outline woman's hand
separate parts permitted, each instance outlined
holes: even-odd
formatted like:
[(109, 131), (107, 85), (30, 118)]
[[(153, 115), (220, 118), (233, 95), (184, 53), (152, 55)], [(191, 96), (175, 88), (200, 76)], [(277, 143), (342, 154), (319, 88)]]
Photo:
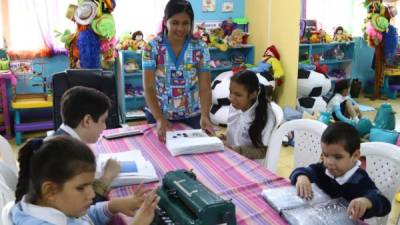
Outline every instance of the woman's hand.
[(166, 141), (166, 132), (168, 128), (169, 125), (167, 120), (164, 118), (160, 118), (162, 119), (157, 120), (157, 130), (158, 140), (159, 138), (160, 142), (165, 143)]
[(214, 136), (215, 134), (214, 127), (212, 123), (209, 118), (210, 117), (202, 116), (201, 115), (200, 122), (200, 127), (208, 134)]

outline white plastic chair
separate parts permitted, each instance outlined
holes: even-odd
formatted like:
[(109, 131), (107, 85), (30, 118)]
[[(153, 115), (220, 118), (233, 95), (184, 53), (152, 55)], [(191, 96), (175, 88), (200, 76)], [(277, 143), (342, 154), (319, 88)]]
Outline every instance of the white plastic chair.
[(15, 204), (14, 201), (10, 201), (2, 208), (1, 213), (1, 220), (0, 220), (2, 225), (13, 225), (11, 218), (11, 210)]
[[(271, 102), (271, 108), (274, 114), (275, 118), (275, 126), (273, 130), (273, 132), (282, 124), (284, 117), (283, 111), (281, 107), (277, 104), (275, 102)], [(267, 162), (266, 157), (263, 159), (255, 159), (256, 162), (265, 167)]]
[[(391, 201), (394, 197), (397, 191), (400, 186), (400, 147), (392, 144), (380, 142), (369, 142), (361, 144), (361, 156), (366, 156), (366, 170), (370, 177), (375, 183), (377, 187), (383, 194), (386, 197)], [(377, 217), (367, 221), (370, 224), (386, 224), (387, 216), (381, 218)]]
[(266, 162), (265, 166), (272, 172), (276, 172), (279, 159), (282, 142), (284, 136), (288, 134), (289, 132), (294, 131), (294, 167), (306, 166), (312, 163), (318, 162), (320, 158), (321, 152), (320, 140), (323, 132), (326, 129), (327, 125), (321, 122), (316, 120), (306, 119), (299, 119), (297, 120), (292, 120), (284, 123), (272, 134), (268, 148), (266, 158)]
[(10, 169), (16, 174), (18, 173), (18, 169), (16, 161), (16, 158), (12, 149), (12, 148), (8, 142), (4, 137), (0, 135), (0, 153), (3, 160)]
[(10, 225), (12, 224), (9, 218), (9, 212), (11, 208), (14, 203), (15, 198), (13, 189), (12, 191), (5, 182), (5, 180), (1, 174), (0, 175), (0, 206), (1, 218), (1, 222), (0, 224), (5, 225)]

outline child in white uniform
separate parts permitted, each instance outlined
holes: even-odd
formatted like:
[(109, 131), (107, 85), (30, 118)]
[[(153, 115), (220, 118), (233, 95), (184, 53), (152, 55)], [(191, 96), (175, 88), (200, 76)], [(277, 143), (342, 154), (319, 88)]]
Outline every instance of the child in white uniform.
[(356, 121), (360, 118), (361, 118), (361, 114), (359, 109), (357, 105), (354, 105), (349, 96), (350, 86), (349, 81), (347, 80), (339, 80), (335, 85), (334, 95), (330, 100), (328, 103), (327, 107), (327, 111), (332, 112), (333, 117), (337, 120), (338, 120), (334, 111), (334, 107), (337, 105), (340, 105), (341, 111), (343, 115), (347, 117)]
[[(17, 184), (18, 188), (25, 191), (23, 198), (20, 201), (17, 195), (17, 201), (11, 212), (10, 216), (13, 224), (48, 225), (94, 225), (108, 224), (112, 215), (118, 213), (122, 213), (128, 216), (134, 216), (131, 225), (149, 225), (154, 217), (154, 211), (158, 203), (159, 199), (154, 190), (150, 192), (141, 186), (134, 192), (132, 196), (104, 201), (91, 206), (95, 194), (92, 185), (94, 179), (96, 163), (94, 154), (86, 144), (78, 140), (68, 136), (57, 136), (43, 143), (39, 149), (29, 148), (20, 149), (19, 162), (25, 162)], [(20, 187), (27, 184), (29, 187)]]
[(275, 125), (275, 117), (274, 115), (268, 99), (265, 94), (265, 87), (261, 84), (260, 84), (256, 75), (253, 71), (244, 70), (233, 75), (230, 84), (230, 94), (229, 98), (231, 103), (229, 111), (227, 133), (227, 138), (225, 142), (225, 145), (237, 152), (251, 159), (260, 159), (265, 157), (271, 133)]

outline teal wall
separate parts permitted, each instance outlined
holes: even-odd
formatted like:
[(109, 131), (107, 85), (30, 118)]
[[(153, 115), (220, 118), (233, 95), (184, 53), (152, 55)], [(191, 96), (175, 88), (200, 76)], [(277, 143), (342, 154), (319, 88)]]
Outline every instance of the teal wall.
[(368, 82), (373, 82), (374, 76), (374, 71), (371, 67), (374, 53), (374, 49), (369, 47), (364, 40), (360, 37), (356, 37), (355, 39), (354, 37), (355, 45), (354, 56), (353, 60), (352, 71), (352, 78), (356, 78), (360, 80), (361, 80), (363, 89), (366, 89), (368, 85), (370, 86), (373, 84)]
[[(214, 12), (203, 12), (202, 9), (202, 0), (189, 0), (191, 3), (194, 11), (195, 17), (195, 21), (201, 22), (202, 21), (220, 21), (230, 18), (242, 17), (244, 16), (245, 8), (244, 0), (215, 0), (216, 4), (216, 11)], [(222, 12), (222, 6), (223, 2), (233, 2), (234, 8), (235, 9), (231, 12)]]

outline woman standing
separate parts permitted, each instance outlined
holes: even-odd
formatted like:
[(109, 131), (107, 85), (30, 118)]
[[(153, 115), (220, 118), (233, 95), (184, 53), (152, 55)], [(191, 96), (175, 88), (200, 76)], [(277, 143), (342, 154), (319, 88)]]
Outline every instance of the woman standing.
[(207, 132), (213, 134), (213, 127), (209, 117), (209, 111), (211, 103), (211, 97), (209, 64), (210, 55), (206, 44), (201, 40), (193, 39), (191, 35), (192, 34), (194, 15), (192, 7), (189, 1), (183, 0), (170, 0), (165, 7), (162, 29), (161, 33), (145, 47), (143, 54), (144, 86), (144, 91), (147, 105), (146, 116), (149, 123), (157, 123), (157, 129), (159, 140), (165, 143), (165, 137), (168, 126), (168, 121), (182, 122), (196, 129), (201, 128)]

